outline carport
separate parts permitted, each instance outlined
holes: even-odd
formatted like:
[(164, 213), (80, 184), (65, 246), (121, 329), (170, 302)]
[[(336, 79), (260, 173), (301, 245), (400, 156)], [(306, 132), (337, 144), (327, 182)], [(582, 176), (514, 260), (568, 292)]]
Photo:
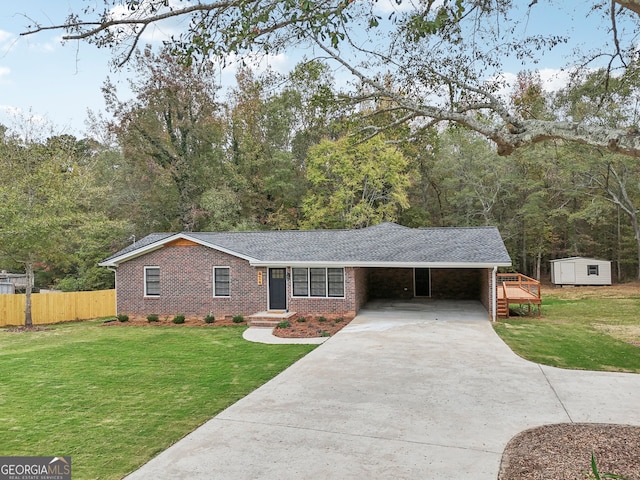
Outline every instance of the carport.
[(442, 266), (435, 268), (424, 266), (415, 267), (373, 267), (363, 268), (363, 274), (359, 277), (364, 277), (366, 284), (366, 296), (367, 302), (378, 304), (395, 305), (408, 305), (407, 301), (412, 300), (415, 306), (429, 306), (436, 300), (461, 301), (469, 301), (480, 302), (484, 307), (485, 318), (494, 311), (495, 269), (491, 268), (446, 267)]

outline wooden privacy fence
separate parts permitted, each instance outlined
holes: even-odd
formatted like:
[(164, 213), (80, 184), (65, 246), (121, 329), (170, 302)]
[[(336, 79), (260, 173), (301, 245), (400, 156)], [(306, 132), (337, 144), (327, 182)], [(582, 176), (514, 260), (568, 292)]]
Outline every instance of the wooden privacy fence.
[[(115, 290), (103, 290), (99, 291), (58, 293), (44, 293), (32, 294), (32, 321), (34, 325), (50, 324), (76, 320), (85, 320), (99, 317), (114, 316), (116, 312), (116, 299)], [(0, 326), (17, 326), (24, 325), (26, 294), (2, 294), (0, 298)]]

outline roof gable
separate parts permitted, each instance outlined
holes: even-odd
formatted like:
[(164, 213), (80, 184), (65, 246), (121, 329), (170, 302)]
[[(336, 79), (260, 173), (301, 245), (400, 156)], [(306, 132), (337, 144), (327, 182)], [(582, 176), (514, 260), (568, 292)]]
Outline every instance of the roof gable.
[(254, 265), (289, 265), (338, 264), (348, 266), (389, 266), (393, 265), (440, 266), (506, 266), (512, 263), (496, 227), (432, 228), (410, 228), (391, 223), (385, 223), (357, 230), (317, 230), (230, 232), (200, 232), (173, 234), (152, 234), (103, 261), (101, 266), (113, 266), (162, 247), (179, 239), (185, 240), (216, 249), (247, 260)]

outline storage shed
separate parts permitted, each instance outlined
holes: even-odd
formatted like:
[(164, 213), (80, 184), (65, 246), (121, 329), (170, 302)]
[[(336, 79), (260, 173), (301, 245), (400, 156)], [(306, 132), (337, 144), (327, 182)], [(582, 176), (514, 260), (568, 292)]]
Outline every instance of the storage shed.
[(567, 258), (551, 260), (551, 282), (556, 285), (611, 285), (611, 262), (606, 260), (600, 260), (591, 258), (579, 257), (572, 257)]

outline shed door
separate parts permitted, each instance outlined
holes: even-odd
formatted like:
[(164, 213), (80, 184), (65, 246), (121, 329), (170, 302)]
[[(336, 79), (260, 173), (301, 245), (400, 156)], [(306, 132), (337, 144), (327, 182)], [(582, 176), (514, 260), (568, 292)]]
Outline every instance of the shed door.
[(286, 268), (269, 268), (269, 310), (286, 310)]
[(560, 284), (575, 284), (576, 280), (575, 271), (575, 262), (558, 262), (560, 269)]

